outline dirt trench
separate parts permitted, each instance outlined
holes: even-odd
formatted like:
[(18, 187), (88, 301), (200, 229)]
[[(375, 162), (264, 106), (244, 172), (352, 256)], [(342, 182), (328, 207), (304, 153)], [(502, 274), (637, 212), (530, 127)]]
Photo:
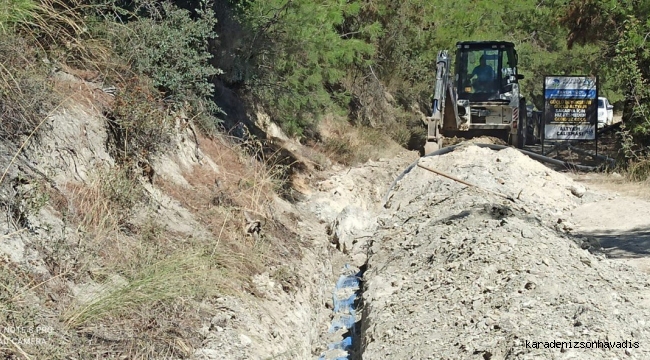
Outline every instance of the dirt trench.
[[(472, 188), (416, 166), (390, 190), (391, 182), (419, 156), (407, 150), (389, 159), (368, 162), (353, 168), (334, 167), (303, 183), (301, 201), (292, 203), (272, 195), (252, 214), (237, 210), (227, 193), (246, 196), (245, 170), (235, 168), (256, 161), (209, 140), (196, 144), (196, 137), (179, 118), (178, 132), (172, 140), (174, 149), (151, 162), (157, 181), (142, 181), (148, 200), (147, 208), (136, 207), (126, 220), (136, 230), (152, 219), (172, 229), (167, 234), (182, 247), (205, 243), (212, 254), (221, 240), (219, 229), (230, 231), (234, 248), (249, 251), (251, 263), (260, 245), (275, 251), (254, 273), (248, 287), (207, 297), (199, 303), (183, 299), (177, 323), (165, 324), (166, 318), (154, 312), (143, 315), (162, 322), (141, 328), (154, 334), (164, 334), (163, 344), (138, 343), (138, 322), (88, 322), (76, 327), (63, 322), (61, 310), (72, 311), (106, 298), (103, 293), (119, 292), (128, 281), (122, 275), (101, 273), (89, 262), (86, 272), (70, 275), (94, 239), (55, 209), (57, 204), (73, 212), (72, 200), (49, 197), (91, 186), (97, 175), (115, 169), (115, 161), (106, 148), (106, 120), (99, 113), (81, 106), (70, 106), (46, 121), (47, 135), (27, 145), (24, 155), (12, 160), (15, 150), (0, 145), (0, 160), (8, 171), (2, 192), (7, 219), (0, 221), (4, 236), (0, 244), (1, 259), (9, 278), (17, 271), (42, 280), (42, 286), (33, 288), (27, 283), (8, 298), (14, 307), (29, 304), (29, 321), (53, 329), (39, 346), (6, 347), (0, 355), (32, 354), (34, 358), (85, 357), (90, 353), (141, 358), (161, 358), (156, 348), (172, 349), (175, 358), (208, 359), (407, 359), (648, 358), (648, 261), (649, 204), (637, 194), (617, 195), (607, 188), (554, 171), (512, 149), (497, 151), (467, 145), (443, 156), (421, 159), (421, 163), (478, 186)], [(103, 247), (119, 250), (138, 240), (128, 229), (116, 228), (97, 249), (99, 258), (114, 255), (102, 253)], [(248, 223), (267, 236), (255, 237), (236, 227)], [(255, 221), (260, 213), (270, 221)], [(210, 223), (212, 217), (219, 217), (219, 224)], [(219, 184), (232, 181), (232, 189)], [(554, 349), (542, 348), (552, 342)]]
[[(340, 251), (334, 270), (345, 261), (354, 267), (340, 272), (340, 283), (360, 275), (348, 291), (341, 291), (341, 284), (332, 285), (334, 296), (343, 306), (343, 316), (333, 311), (333, 335), (327, 337), (329, 349), (321, 359), (482, 359), (577, 358), (581, 359), (648, 358), (650, 332), (645, 320), (649, 312), (650, 284), (647, 280), (647, 229), (650, 225), (650, 203), (637, 196), (620, 196), (606, 188), (592, 185), (576, 174), (559, 173), (513, 149), (495, 151), (468, 145), (449, 154), (420, 160), (421, 165), (452, 175), (477, 186), (470, 187), (418, 167), (406, 174), (391, 191), (384, 205), (378, 194), (364, 194), (370, 183), (358, 180), (371, 177), (377, 190), (392, 181), (386, 172), (393, 170), (392, 179), (405, 169), (386, 168), (387, 163), (371, 164), (342, 173), (323, 183), (321, 190), (329, 190), (331, 182), (349, 185), (324, 192), (310, 200), (308, 208), (328, 222), (330, 238)], [(356, 323), (345, 317), (352, 313)], [(351, 313), (346, 304), (355, 304)]]
[[(376, 222), (373, 218), (394, 175), (418, 156), (409, 152), (351, 169), (336, 166), (323, 174), (302, 174), (326, 177), (325, 181), (303, 178), (301, 202), (291, 202), (273, 193), (266, 164), (227, 141), (198, 137), (186, 118), (179, 114), (166, 151), (148, 159), (147, 174), (124, 174), (111, 153), (106, 118), (97, 108), (72, 100), (44, 121), (42, 135), (28, 140), (22, 152), (8, 144), (0, 144), (0, 164), (6, 171), (0, 193), (6, 216), (0, 223), (3, 236), (0, 246), (1, 275), (6, 285), (0, 291), (0, 329), (50, 329), (34, 338), (13, 333), (1, 340), (0, 355), (9, 358), (88, 358), (97, 356), (110, 358), (247, 359), (303, 359), (328, 358), (343, 351), (347, 331), (339, 325), (350, 325), (340, 312), (355, 305), (333, 299), (333, 294), (342, 277), (358, 274), (366, 261), (366, 245)], [(161, 272), (163, 278), (143, 277), (161, 264), (173, 266), (180, 272)], [(143, 302), (148, 306), (141, 306), (131, 299), (142, 294), (164, 296), (164, 301)], [(134, 282), (157, 278), (150, 286), (131, 287)], [(340, 295), (349, 298), (354, 290), (346, 286)], [(76, 83), (82, 81), (64, 74), (65, 80)]]

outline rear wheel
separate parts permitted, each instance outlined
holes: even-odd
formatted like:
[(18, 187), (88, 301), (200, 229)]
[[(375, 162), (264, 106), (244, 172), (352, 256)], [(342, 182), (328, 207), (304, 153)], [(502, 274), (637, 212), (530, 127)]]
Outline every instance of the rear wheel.
[(519, 117), (517, 125), (516, 142), (514, 146), (518, 148), (523, 148), (527, 143), (528, 126), (527, 119), (527, 112), (526, 103), (524, 98), (520, 99), (519, 112)]
[(508, 145), (518, 148), (520, 147), (520, 141), (519, 132), (516, 133), (518, 134), (510, 134), (509, 132), (509, 138)]

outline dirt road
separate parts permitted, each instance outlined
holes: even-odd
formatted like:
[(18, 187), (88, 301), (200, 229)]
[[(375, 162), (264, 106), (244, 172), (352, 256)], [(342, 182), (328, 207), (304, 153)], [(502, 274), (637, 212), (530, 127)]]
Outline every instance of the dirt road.
[(631, 183), (616, 175), (591, 174), (579, 174), (573, 176), (576, 180), (598, 191), (608, 194), (608, 199), (583, 205), (572, 210), (568, 217), (576, 226), (574, 233), (583, 236), (590, 237), (598, 241), (603, 248), (602, 251), (613, 261), (625, 263), (636, 267), (643, 272), (650, 274), (650, 184)]

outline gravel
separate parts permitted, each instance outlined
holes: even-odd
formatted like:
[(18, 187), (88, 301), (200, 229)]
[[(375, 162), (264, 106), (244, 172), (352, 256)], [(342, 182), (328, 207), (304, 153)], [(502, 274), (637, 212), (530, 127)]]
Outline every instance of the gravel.
[[(377, 217), (378, 226), (369, 244), (367, 269), (364, 277), (362, 347), (363, 359), (577, 359), (650, 358), (650, 332), (646, 323), (650, 311), (642, 303), (650, 284), (641, 274), (622, 264), (610, 262), (597, 252), (597, 244), (587, 243), (571, 235), (572, 224), (562, 218), (562, 214), (584, 203), (605, 198), (513, 149), (494, 151), (469, 145), (446, 155), (422, 159), (422, 164), (452, 175), (477, 186), (469, 187), (417, 167), (397, 184), (384, 210)], [(497, 196), (494, 191), (515, 198), (513, 202)], [(613, 345), (614, 349), (601, 349)]]

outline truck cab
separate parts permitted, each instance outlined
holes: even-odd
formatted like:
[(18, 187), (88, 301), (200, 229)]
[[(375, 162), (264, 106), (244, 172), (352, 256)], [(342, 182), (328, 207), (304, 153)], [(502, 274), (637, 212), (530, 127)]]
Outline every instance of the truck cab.
[(479, 42), (457, 42), (457, 48), (455, 66), (456, 80), (459, 99), (466, 99), (471, 102), (504, 101), (509, 102), (512, 97), (514, 88), (523, 77), (517, 73), (517, 67), (518, 57), (513, 43), (497, 41), (483, 41)]
[(457, 92), (457, 105), (461, 113), (470, 114), (466, 127), (476, 133), (497, 136), (517, 146), (521, 146), (526, 143), (526, 131), (521, 132), (518, 128), (520, 124), (525, 127), (526, 113), (526, 105), (520, 94), (519, 81), (524, 76), (517, 73), (518, 56), (513, 43), (504, 41), (468, 41), (456, 43), (455, 74), (454, 81)]

